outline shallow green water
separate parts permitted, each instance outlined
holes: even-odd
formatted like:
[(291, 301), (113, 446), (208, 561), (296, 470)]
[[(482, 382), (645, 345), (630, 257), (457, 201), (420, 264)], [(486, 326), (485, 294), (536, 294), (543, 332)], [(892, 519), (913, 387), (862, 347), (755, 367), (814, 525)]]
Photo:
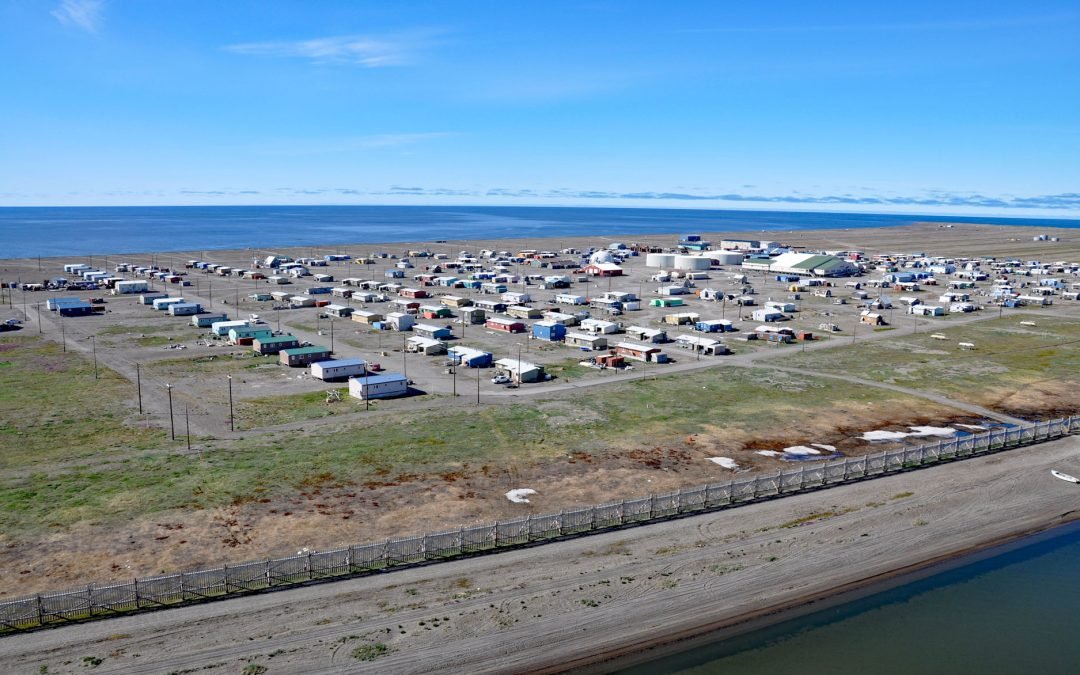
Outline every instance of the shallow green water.
[(972, 673), (1036, 673), (1040, 675), (1080, 673), (1080, 522), (999, 549), (925, 577), (847, 603), (734, 638), (699, 641), (685, 651), (617, 672), (629, 675), (665, 673), (700, 675), (715, 673), (853, 674)]

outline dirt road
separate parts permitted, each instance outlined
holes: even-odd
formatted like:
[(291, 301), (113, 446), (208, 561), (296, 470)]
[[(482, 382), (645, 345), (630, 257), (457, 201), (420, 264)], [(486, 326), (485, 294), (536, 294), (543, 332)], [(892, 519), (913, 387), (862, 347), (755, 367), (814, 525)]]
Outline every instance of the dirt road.
[(366, 671), (383, 673), (552, 671), (589, 662), (613, 652), (643, 648), (675, 635), (686, 636), (824, 596), (839, 587), (866, 582), (898, 570), (1080, 517), (1080, 488), (1050, 477), (1049, 468), (1080, 473), (1080, 440), (1074, 437), (1019, 450), (710, 514), (474, 559), (0, 639), (0, 662), (12, 673), (83, 673), (100, 658), (94, 672), (154, 673), (179, 672), (237, 673), (257, 664), (269, 673)]

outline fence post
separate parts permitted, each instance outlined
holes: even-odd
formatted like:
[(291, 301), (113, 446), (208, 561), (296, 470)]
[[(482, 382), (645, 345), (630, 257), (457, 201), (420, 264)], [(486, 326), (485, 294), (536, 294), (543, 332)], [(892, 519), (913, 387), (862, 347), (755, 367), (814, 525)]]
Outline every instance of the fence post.
[(427, 560), (428, 542), (428, 533), (424, 533), (423, 537), (421, 539), (421, 549), (420, 553), (421, 557), (421, 560)]
[(465, 530), (464, 526), (459, 526), (459, 553), (464, 555), (465, 551)]
[(494, 535), (493, 539), (495, 548), (498, 548), (499, 544), (499, 522), (497, 519), (494, 524)]
[(561, 509), (557, 517), (557, 531), (559, 536), (562, 536), (564, 531), (564, 517), (565, 509)]
[(683, 510), (682, 492), (681, 487), (677, 490), (676, 497), (676, 514), (681, 514)]
[(44, 626), (44, 617), (43, 602), (41, 594), (36, 595), (37, 620), (39, 626)]
[[(268, 587), (272, 586), (272, 579), (270, 563), (270, 559), (266, 559), (265, 564), (264, 570), (264, 574), (267, 586)], [(351, 572), (351, 566), (350, 569)]]
[(619, 516), (619, 524), (621, 525), (625, 524), (625, 499), (620, 501)]
[(226, 563), (223, 567), (223, 581), (225, 595), (229, 593), (229, 588), (228, 567)]
[(94, 604), (92, 590), (93, 585), (88, 583), (87, 588), (88, 612), (90, 618), (94, 616), (93, 609), (94, 611)]
[(183, 601), (185, 600), (184, 573), (181, 571), (179, 574), (179, 586), (180, 600)]
[(140, 599), (138, 585), (138, 579), (136, 576), (133, 580), (133, 585), (135, 604), (136, 609), (140, 609)]
[(848, 477), (848, 467), (849, 461), (847, 457), (843, 461), (843, 472), (842, 481), (847, 481)]
[(530, 542), (532, 537), (531, 516), (530, 512), (527, 516), (525, 526), (525, 538), (526, 542)]
[(593, 530), (596, 526), (595, 521), (595, 505), (591, 505), (589, 511), (589, 530)]

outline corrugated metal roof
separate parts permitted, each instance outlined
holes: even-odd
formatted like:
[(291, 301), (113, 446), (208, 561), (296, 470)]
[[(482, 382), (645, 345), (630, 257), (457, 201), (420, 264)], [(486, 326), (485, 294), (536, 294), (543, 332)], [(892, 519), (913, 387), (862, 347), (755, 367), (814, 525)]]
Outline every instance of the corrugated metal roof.
[(291, 335), (284, 335), (280, 336), (274, 336), (258, 339), (259, 343), (264, 345), (269, 344), (276, 344), (288, 342), (295, 342), (299, 340), (296, 337)]
[(403, 382), (408, 379), (403, 375), (395, 373), (388, 373), (390, 374), (360, 376), (351, 378), (360, 382), (365, 385), (373, 385), (397, 382)]
[(283, 353), (289, 356), (295, 356), (309, 354), (329, 353), (330, 352), (329, 348), (321, 346), (309, 346), (305, 347), (293, 348), (282, 350)]

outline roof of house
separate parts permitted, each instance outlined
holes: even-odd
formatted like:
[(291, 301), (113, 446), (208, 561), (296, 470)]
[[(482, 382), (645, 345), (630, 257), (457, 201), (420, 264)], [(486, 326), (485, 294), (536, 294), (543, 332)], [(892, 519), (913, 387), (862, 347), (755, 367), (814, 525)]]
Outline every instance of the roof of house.
[(280, 336), (272, 336), (264, 338), (257, 338), (258, 342), (263, 345), (272, 344), (278, 344), (292, 342), (297, 342), (299, 339), (292, 335), (284, 335)]
[(387, 374), (358, 376), (350, 379), (360, 382), (364, 386), (378, 385), (386, 383), (407, 382), (407, 379), (404, 375), (396, 373), (385, 373)]
[[(347, 359), (339, 359), (323, 361), (314, 364), (324, 369), (329, 368), (365, 365), (366, 363), (364, 359), (356, 358), (351, 358)], [(291, 352), (293, 350), (286, 350)]]
[(288, 356), (297, 356), (311, 354), (317, 354), (330, 353), (331, 349), (321, 346), (309, 346), (305, 347), (293, 348), (282, 350), (282, 353)]

